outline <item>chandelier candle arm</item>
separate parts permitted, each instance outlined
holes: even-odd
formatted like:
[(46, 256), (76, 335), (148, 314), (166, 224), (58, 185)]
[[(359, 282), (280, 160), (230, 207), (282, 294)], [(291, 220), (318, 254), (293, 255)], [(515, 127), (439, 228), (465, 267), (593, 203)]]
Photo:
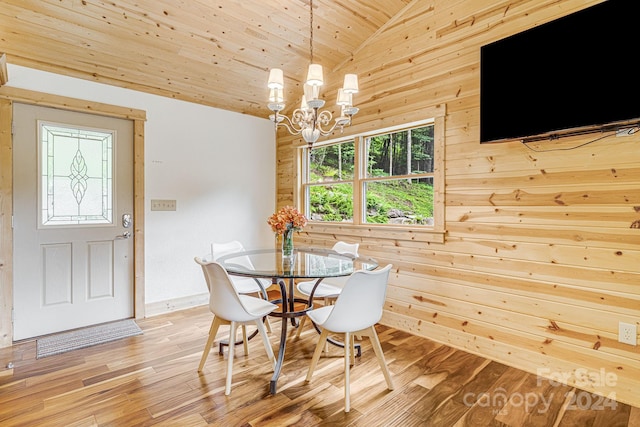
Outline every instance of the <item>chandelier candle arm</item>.
[(359, 110), (353, 103), (352, 95), (359, 92), (358, 79), (357, 74), (345, 74), (343, 88), (338, 90), (336, 105), (341, 106), (341, 114), (329, 128), (333, 116), (329, 110), (319, 110), (325, 106), (325, 101), (320, 98), (320, 88), (324, 83), (322, 65), (313, 63), (313, 0), (309, 1), (310, 12), (310, 63), (299, 110), (295, 109), (290, 118), (280, 113), (285, 107), (284, 98), (284, 75), (282, 70), (278, 68), (272, 68), (269, 73), (267, 87), (269, 88), (268, 107), (273, 113), (269, 117), (274, 123), (274, 127), (283, 126), (291, 135), (301, 135), (311, 149), (320, 136), (328, 136), (338, 127), (342, 132), (344, 127), (350, 125), (352, 118)]

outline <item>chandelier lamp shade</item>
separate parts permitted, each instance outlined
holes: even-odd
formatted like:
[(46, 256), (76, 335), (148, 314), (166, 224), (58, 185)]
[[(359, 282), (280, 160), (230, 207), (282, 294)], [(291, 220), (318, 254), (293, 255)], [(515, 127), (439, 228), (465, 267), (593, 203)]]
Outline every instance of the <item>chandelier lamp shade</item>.
[(333, 114), (327, 110), (322, 110), (325, 104), (324, 100), (320, 98), (320, 89), (324, 83), (322, 65), (314, 63), (313, 58), (313, 0), (310, 4), (310, 63), (304, 86), (304, 91), (301, 102), (300, 107), (294, 110), (290, 117), (280, 113), (285, 108), (284, 97), (284, 75), (282, 69), (272, 68), (269, 73), (268, 84), (269, 91), (268, 106), (269, 110), (273, 112), (269, 117), (274, 123), (276, 130), (278, 126), (285, 127), (291, 135), (301, 135), (310, 148), (322, 136), (327, 136), (337, 129), (343, 130), (344, 126), (350, 125), (353, 116), (360, 110), (353, 105), (353, 95), (359, 91), (357, 74), (345, 74), (343, 87), (338, 91), (336, 104), (340, 107), (340, 116), (333, 121)]

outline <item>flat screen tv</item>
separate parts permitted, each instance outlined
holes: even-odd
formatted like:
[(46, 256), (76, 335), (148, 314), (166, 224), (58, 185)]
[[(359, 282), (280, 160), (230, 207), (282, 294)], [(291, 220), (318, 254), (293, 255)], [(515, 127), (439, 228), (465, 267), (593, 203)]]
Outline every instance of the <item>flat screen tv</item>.
[(481, 47), (480, 72), (480, 142), (485, 143), (521, 139), (549, 139), (572, 134), (602, 131), (640, 122), (640, 69), (635, 65), (640, 47), (640, 0), (608, 0), (558, 19)]

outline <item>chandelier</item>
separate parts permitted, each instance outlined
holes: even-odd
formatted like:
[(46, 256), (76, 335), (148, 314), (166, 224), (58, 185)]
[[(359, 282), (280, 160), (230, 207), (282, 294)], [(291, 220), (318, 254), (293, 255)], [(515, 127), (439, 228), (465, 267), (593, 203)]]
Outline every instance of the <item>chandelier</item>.
[(338, 91), (336, 104), (341, 107), (341, 113), (331, 125), (333, 117), (329, 110), (321, 110), (326, 102), (320, 98), (320, 88), (324, 83), (322, 65), (313, 63), (313, 0), (310, 0), (310, 62), (300, 108), (295, 109), (290, 118), (280, 113), (285, 107), (284, 98), (284, 87), (283, 70), (276, 68), (270, 70), (268, 82), (269, 94), (268, 109), (273, 112), (268, 118), (274, 122), (275, 128), (282, 125), (293, 135), (302, 135), (310, 149), (320, 136), (327, 136), (337, 129), (343, 130), (344, 126), (350, 125), (352, 118), (360, 109), (353, 106), (352, 95), (358, 92), (358, 79), (356, 74), (345, 74), (344, 79), (344, 85)]

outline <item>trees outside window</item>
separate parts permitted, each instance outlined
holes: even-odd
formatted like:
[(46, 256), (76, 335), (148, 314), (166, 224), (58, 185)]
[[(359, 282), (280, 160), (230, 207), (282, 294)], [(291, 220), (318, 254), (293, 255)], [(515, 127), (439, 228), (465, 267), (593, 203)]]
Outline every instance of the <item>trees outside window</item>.
[(355, 144), (352, 140), (334, 144), (322, 146), (313, 149), (309, 152), (307, 197), (308, 203), (306, 212), (310, 212), (309, 219), (313, 221), (351, 222), (353, 218), (353, 187), (355, 164)]
[(303, 184), (304, 188), (305, 209), (311, 221), (328, 222), (348, 222), (356, 224), (368, 223), (402, 225), (433, 225), (434, 209), (434, 164), (435, 160), (434, 139), (434, 122), (430, 121), (422, 124), (404, 129), (359, 136), (351, 140), (329, 143), (315, 147), (311, 150), (305, 149), (306, 159)]
[(365, 175), (362, 180), (366, 205), (364, 212), (364, 223), (433, 225), (434, 125), (430, 124), (425, 126), (371, 136), (364, 138), (365, 156), (367, 162)]

